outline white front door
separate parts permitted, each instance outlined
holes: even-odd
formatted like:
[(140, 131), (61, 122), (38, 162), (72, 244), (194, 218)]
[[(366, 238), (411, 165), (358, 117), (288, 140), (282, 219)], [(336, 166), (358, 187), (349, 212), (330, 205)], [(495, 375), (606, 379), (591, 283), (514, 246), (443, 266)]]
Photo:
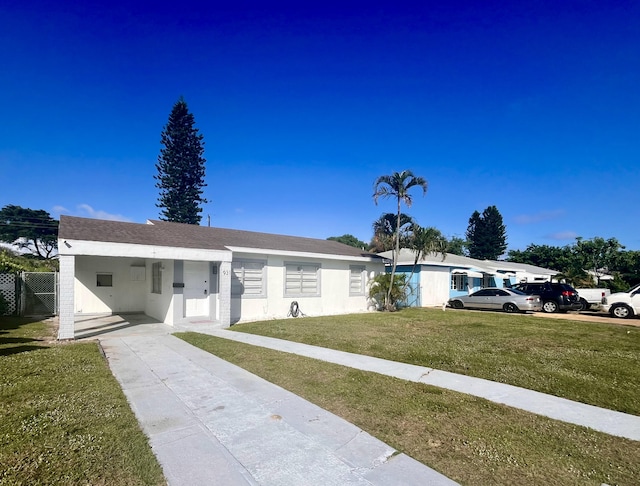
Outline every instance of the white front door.
[(209, 264), (205, 262), (192, 262), (184, 261), (184, 281), (185, 317), (205, 316), (209, 316)]

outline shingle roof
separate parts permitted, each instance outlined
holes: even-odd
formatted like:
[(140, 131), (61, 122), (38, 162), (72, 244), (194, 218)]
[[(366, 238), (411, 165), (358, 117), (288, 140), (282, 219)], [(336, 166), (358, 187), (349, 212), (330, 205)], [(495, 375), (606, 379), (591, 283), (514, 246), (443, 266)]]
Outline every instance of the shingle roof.
[(90, 219), (62, 215), (60, 219), (59, 238), (92, 241), (204, 249), (223, 250), (233, 247), (312, 253), (331, 255), (357, 257), (377, 257), (374, 254), (334, 241), (220, 228), (185, 224), (154, 220), (146, 224)]

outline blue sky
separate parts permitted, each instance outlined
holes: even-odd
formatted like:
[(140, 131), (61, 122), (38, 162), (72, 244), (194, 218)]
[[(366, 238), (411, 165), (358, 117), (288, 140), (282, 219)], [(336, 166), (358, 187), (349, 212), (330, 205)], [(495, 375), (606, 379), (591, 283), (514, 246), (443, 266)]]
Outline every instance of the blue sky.
[(223, 227), (322, 238), (348, 233), (369, 242), (372, 222), (385, 212), (394, 212), (393, 201), (372, 202), (373, 184), (378, 176), (408, 169), (429, 181), (425, 198), (417, 191), (409, 213), (423, 226), (435, 226), (448, 236), (464, 236), (470, 215), (494, 204), (503, 215), (510, 249), (523, 249), (530, 243), (561, 246), (575, 242), (575, 237), (615, 237), (630, 250), (640, 250), (640, 1), (434, 2), (228, 2), (206, 1), (158, 2), (5, 0), (0, 7), (0, 86), (3, 95), (0, 113), (0, 207), (9, 204), (48, 211), (55, 219), (62, 214), (140, 222), (158, 218), (155, 165), (160, 148), (160, 133), (176, 100), (183, 95), (204, 138), (207, 167), (203, 224)]

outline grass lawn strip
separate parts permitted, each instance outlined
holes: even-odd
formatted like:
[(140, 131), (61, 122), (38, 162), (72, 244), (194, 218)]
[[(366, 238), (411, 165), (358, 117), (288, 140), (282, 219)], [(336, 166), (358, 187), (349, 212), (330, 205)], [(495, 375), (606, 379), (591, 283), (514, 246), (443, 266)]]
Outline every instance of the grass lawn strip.
[(479, 312), (411, 308), (394, 313), (371, 313), (340, 316), (278, 320), (233, 325), (231, 330), (278, 338), (483, 378), (630, 414), (640, 415), (640, 328), (635, 327), (554, 319), (537, 319), (533, 316)]
[(467, 395), (336, 365), (312, 359), (195, 333), (177, 333), (178, 337), (239, 366), (304, 398), (348, 420), (374, 436), (462, 484), (560, 484), (567, 485), (602, 484), (637, 485), (640, 477), (640, 443), (599, 433), (582, 427), (566, 424)]
[(26, 319), (0, 318), (0, 453), (0, 484), (28, 484), (157, 485), (166, 484), (160, 467), (119, 385), (111, 373), (96, 343), (53, 344), (52, 328), (41, 322), (30, 322)]

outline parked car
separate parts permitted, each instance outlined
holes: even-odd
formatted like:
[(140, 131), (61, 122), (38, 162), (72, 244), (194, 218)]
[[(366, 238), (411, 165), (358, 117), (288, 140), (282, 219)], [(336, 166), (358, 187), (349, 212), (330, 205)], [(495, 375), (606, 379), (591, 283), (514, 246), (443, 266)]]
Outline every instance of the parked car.
[(626, 292), (615, 293), (605, 297), (601, 309), (605, 312), (609, 312), (613, 317), (624, 318), (629, 318), (635, 315), (640, 315), (640, 283), (630, 289)]
[(607, 297), (611, 293), (609, 289), (605, 288), (577, 288), (576, 291), (578, 292), (580, 303), (581, 301), (582, 306), (581, 310), (588, 310), (591, 308), (598, 308), (603, 302), (605, 297)]
[(503, 310), (509, 313), (531, 311), (539, 311), (542, 307), (541, 299), (537, 296), (527, 295), (517, 290), (500, 288), (484, 288), (469, 295), (456, 297), (449, 300), (448, 304), (455, 309), (469, 308), (478, 309), (484, 309)]
[(540, 282), (531, 282), (516, 284), (512, 288), (529, 295), (540, 295), (542, 302), (542, 310), (547, 313), (564, 312), (571, 310), (580, 310), (582, 305), (579, 299), (579, 294), (573, 287), (568, 284), (562, 283)]

